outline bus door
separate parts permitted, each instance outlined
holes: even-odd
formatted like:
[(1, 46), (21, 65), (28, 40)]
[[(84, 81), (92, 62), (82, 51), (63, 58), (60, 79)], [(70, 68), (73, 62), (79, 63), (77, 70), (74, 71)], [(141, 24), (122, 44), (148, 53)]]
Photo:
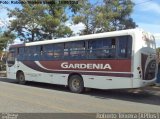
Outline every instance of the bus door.
[(7, 77), (13, 79), (15, 79), (17, 67), (16, 64), (16, 49), (14, 48), (10, 48), (7, 56)]

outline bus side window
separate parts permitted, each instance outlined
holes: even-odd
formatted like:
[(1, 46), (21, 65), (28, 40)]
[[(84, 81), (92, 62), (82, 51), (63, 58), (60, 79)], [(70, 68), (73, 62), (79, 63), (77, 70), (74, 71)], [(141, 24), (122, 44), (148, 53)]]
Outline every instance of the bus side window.
[(30, 50), (31, 52), (30, 47), (29, 45), (29, 47), (25, 47), (25, 49), (24, 60), (30, 60), (30, 59), (31, 55), (30, 57), (31, 53)]
[(40, 60), (40, 48), (42, 47), (38, 46), (32, 46), (32, 59), (30, 59), (36, 61)]
[(114, 59), (116, 55), (115, 56), (116, 52), (116, 39), (114, 38), (105, 38), (103, 41), (103, 47), (102, 45), (103, 51), (101, 52), (105, 55), (102, 57), (106, 58), (109, 58), (110, 60), (110, 58), (113, 59)]
[(28, 50), (28, 60), (34, 60), (34, 56), (35, 46), (29, 46), (27, 52)]
[(54, 56), (53, 49), (53, 44), (46, 44), (48, 45), (43, 45), (43, 60), (53, 60)]
[(118, 37), (118, 51), (117, 49), (118, 53), (118, 58), (131, 58), (132, 46), (132, 40), (130, 36), (122, 36)]
[(74, 42), (71, 42), (65, 43), (65, 51), (64, 54), (65, 52), (64, 57), (66, 59), (85, 59), (86, 58), (85, 51), (85, 41), (78, 41)]
[(59, 44), (54, 44), (53, 48), (54, 54), (53, 53), (54, 57), (55, 60), (62, 59), (64, 55), (64, 43), (57, 43)]
[[(90, 59), (98, 59), (99, 56), (100, 55), (102, 54), (98, 52), (100, 52), (100, 48), (102, 47), (102, 40), (98, 39), (94, 40), (89, 41), (88, 46), (89, 44), (88, 48), (89, 46), (88, 50), (89, 48), (88, 57)], [(98, 54), (99, 54), (99, 55), (98, 55)]]
[(99, 39), (94, 40), (90, 41), (89, 42), (89, 47), (88, 58), (91, 59), (108, 59), (115, 58), (115, 44), (116, 46), (115, 42), (116, 43), (114, 38), (101, 38)]
[(18, 55), (17, 60), (19, 61), (23, 61), (24, 59), (24, 53), (25, 55), (24, 51), (24, 47), (20, 47), (19, 49), (18, 47)]

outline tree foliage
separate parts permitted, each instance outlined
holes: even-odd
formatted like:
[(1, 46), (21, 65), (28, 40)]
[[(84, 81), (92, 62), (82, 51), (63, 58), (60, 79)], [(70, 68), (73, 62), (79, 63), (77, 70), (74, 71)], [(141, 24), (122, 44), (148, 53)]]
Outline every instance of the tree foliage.
[[(15, 19), (11, 20), (11, 25), (9, 26), (9, 30), (15, 32), (19, 38), (25, 41), (32, 41), (50, 39), (64, 37), (68, 37), (74, 34), (73, 33), (73, 32), (67, 24), (69, 21), (69, 23), (73, 22), (75, 24), (82, 23), (85, 25), (85, 29), (81, 31), (80, 35), (89, 34), (118, 30), (131, 28), (135, 28), (136, 26), (135, 22), (133, 20), (130, 16), (134, 5), (132, 1), (130, 0), (101, 0), (102, 4), (94, 4), (89, 0), (80, 0), (78, 4), (26, 4), (22, 4), (22, 8), (17, 8), (13, 10), (9, 10), (9, 17), (11, 17)], [(61, 0), (52, 0), (56, 3)], [(70, 15), (72, 15), (72, 18), (70, 18)], [(40, 1), (44, 1), (46, 0), (42, 0)], [(64, 1), (66, 0), (62, 0), (60, 1)]]
[(133, 20), (130, 16), (132, 12), (134, 4), (131, 0), (104, 0), (102, 4), (100, 5), (96, 5), (96, 6), (92, 4), (88, 1), (86, 1), (84, 5), (80, 10), (78, 14), (73, 17), (73, 20), (75, 24), (77, 24), (81, 22), (85, 25), (85, 29), (83, 30), (82, 30), (81, 34), (90, 34), (95, 33), (112, 31), (119, 30), (127, 29), (131, 28), (135, 28), (136, 26), (135, 22)]
[(65, 10), (66, 6), (53, 4), (43, 4), (45, 5), (39, 4), (34, 5), (26, 4), (22, 4), (22, 9), (18, 8), (14, 9), (15, 10), (10, 10), (9, 14), (9, 18), (10, 17), (16, 18), (15, 19), (11, 21), (11, 24), (9, 28), (11, 31), (15, 31), (19, 37), (20, 39), (25, 40), (32, 41), (48, 39), (56, 38), (61, 37), (66, 37), (72, 35), (72, 33), (71, 29), (67, 26), (66, 25), (67, 17), (65, 13)]
[(8, 31), (6, 31), (0, 34), (0, 51), (4, 51), (2, 50), (6, 49), (8, 43), (12, 43), (15, 38), (15, 35), (12, 33)]
[(133, 22), (133, 20), (130, 16), (132, 12), (134, 4), (131, 0), (113, 0), (115, 1), (108, 0), (104, 0), (105, 2), (104, 8), (105, 10), (103, 14), (107, 14), (108, 13), (107, 19), (108, 18), (110, 21), (110, 25), (109, 23), (110, 28), (109, 31), (116, 30), (120, 30), (132, 28), (135, 28), (136, 26), (135, 22)]
[(85, 1), (83, 4), (84, 6), (78, 11), (77, 16), (76, 14), (73, 18), (73, 22), (74, 24), (83, 23), (85, 25), (85, 29), (81, 31), (80, 35), (81, 34), (91, 34), (95, 32), (94, 30), (95, 28), (96, 23), (95, 25), (94, 22), (94, 17), (95, 19), (94, 12), (94, 5), (92, 5), (89, 1)]

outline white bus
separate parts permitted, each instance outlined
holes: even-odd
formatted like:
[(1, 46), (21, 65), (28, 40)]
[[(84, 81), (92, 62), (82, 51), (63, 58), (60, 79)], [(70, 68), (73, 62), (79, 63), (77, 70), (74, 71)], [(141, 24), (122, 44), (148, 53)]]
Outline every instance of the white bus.
[(68, 86), (71, 91), (77, 93), (81, 93), (85, 88), (106, 89), (138, 88), (155, 83), (156, 77), (157, 68), (156, 61), (156, 48), (154, 36), (150, 34), (139, 29), (128, 29), (130, 30), (125, 30), (95, 34), (65, 38), (49, 40), (33, 42), (10, 46), (7, 61), (7, 78), (17, 80), (21, 84), (25, 84), (26, 81), (31, 81), (48, 83)]

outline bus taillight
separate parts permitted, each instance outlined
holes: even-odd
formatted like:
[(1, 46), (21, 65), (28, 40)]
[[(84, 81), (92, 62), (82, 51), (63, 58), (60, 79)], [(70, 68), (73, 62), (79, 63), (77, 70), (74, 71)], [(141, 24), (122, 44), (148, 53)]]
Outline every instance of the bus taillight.
[(141, 69), (141, 67), (137, 67), (137, 69), (139, 72), (140, 79), (142, 77), (141, 72), (142, 74)]

